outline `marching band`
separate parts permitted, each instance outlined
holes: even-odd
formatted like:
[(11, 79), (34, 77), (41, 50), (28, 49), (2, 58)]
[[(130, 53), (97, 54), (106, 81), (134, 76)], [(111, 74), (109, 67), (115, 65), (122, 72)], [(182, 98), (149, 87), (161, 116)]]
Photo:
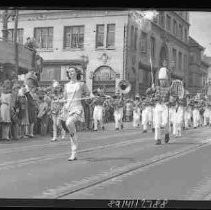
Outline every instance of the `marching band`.
[[(134, 100), (128, 98), (127, 95), (131, 90), (131, 86), (129, 82), (125, 80), (120, 81), (118, 85), (118, 91), (113, 96), (105, 95), (104, 90), (100, 89), (94, 90), (91, 94), (85, 83), (80, 81), (81, 72), (74, 66), (70, 66), (66, 73), (70, 81), (64, 85), (64, 90), (57, 80), (53, 82), (51, 89), (50, 110), (46, 108), (45, 104), (47, 101), (43, 100), (43, 104), (40, 102), (40, 107), (39, 118), (42, 119), (46, 112), (50, 113), (53, 123), (53, 136), (52, 141), (58, 140), (57, 134), (59, 129), (63, 140), (68, 134), (70, 141), (70, 146), (71, 154), (68, 160), (72, 161), (77, 159), (78, 138), (77, 134), (76, 123), (81, 122), (85, 122), (85, 115), (84, 108), (81, 102), (86, 101), (92, 109), (90, 120), (92, 119), (93, 125), (93, 131), (105, 130), (108, 117), (114, 117), (115, 129), (116, 131), (124, 129), (124, 121), (132, 122), (134, 128), (142, 127), (145, 134), (150, 128), (154, 134), (155, 145), (161, 145), (163, 141), (166, 145), (170, 140), (170, 136), (181, 137), (184, 130), (191, 127), (196, 128), (200, 126), (207, 126), (211, 125), (211, 105), (208, 100), (208, 98), (198, 94), (197, 96), (191, 98), (190, 95), (185, 95), (182, 82), (177, 80), (169, 81), (168, 71), (166, 67), (161, 68), (158, 77), (158, 86), (152, 85), (152, 87), (148, 88), (144, 97), (136, 93)], [(25, 100), (21, 89), (18, 97)], [(123, 114), (131, 115), (132, 119), (129, 118), (125, 119)], [(28, 122), (23, 121), (23, 127)]]

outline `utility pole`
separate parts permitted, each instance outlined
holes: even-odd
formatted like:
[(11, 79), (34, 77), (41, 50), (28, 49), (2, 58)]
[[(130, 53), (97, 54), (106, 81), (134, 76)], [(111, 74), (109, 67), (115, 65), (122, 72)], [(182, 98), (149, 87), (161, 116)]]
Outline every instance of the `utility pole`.
[(15, 13), (15, 19), (14, 34), (14, 43), (15, 49), (14, 47), (15, 51), (15, 69), (17, 76), (18, 74), (19, 58), (18, 53), (18, 47), (17, 38), (18, 22), (18, 11), (16, 8)]
[(6, 41), (8, 40), (8, 21), (9, 15), (8, 14), (8, 10), (4, 10), (2, 15), (3, 27), (2, 32), (3, 40)]

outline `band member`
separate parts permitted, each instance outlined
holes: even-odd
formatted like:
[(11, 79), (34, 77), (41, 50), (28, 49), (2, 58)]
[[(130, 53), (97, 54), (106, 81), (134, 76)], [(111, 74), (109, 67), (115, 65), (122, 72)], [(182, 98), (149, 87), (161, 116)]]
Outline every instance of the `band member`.
[(192, 105), (191, 100), (190, 102), (188, 99), (187, 104), (184, 110), (184, 119), (185, 129), (186, 129), (190, 128), (192, 115)]
[(131, 100), (129, 99), (128, 99), (125, 104), (125, 114), (126, 122), (130, 122), (132, 117), (133, 111), (133, 105)]
[(114, 97), (113, 95), (113, 100), (114, 98), (112, 105), (114, 108), (114, 112), (115, 128), (116, 130), (123, 129), (123, 123), (122, 118), (123, 120), (123, 112), (124, 104), (123, 95), (118, 95), (117, 93)]
[(197, 127), (199, 127), (200, 121), (200, 117), (199, 106), (199, 102), (197, 101), (194, 102), (193, 113), (193, 126), (195, 130)]
[[(58, 140), (57, 137), (57, 133), (58, 127), (61, 127), (60, 124), (61, 123), (60, 120), (61, 120), (60, 118), (62, 106), (62, 104), (57, 101), (61, 99), (62, 99), (63, 95), (62, 94), (62, 88), (60, 84), (56, 81), (55, 80), (52, 86), (53, 90), (53, 93), (51, 97), (51, 114), (53, 122), (53, 137), (51, 141), (55, 141)], [(62, 139), (66, 138), (65, 137), (65, 131), (62, 127), (61, 129), (61, 131)]]
[(176, 102), (175, 108), (173, 116), (173, 135), (175, 135), (175, 137), (181, 137), (182, 133), (182, 129), (184, 116), (184, 108), (183, 106), (185, 105), (183, 100), (181, 100), (177, 99)]
[(205, 108), (203, 115), (204, 121), (204, 126), (210, 125), (209, 124), (209, 123), (211, 119), (210, 120), (211, 115), (211, 111), (210, 106), (208, 103), (206, 103)]
[(98, 129), (98, 122), (99, 124), (101, 129), (103, 130), (105, 129), (104, 124), (103, 116), (104, 110), (104, 106), (105, 98), (104, 94), (102, 90), (98, 89), (95, 95), (97, 96), (93, 99), (93, 103), (92, 101), (94, 107), (93, 114), (94, 127), (94, 131), (97, 131)]
[(140, 125), (140, 117), (141, 113), (140, 104), (140, 97), (138, 93), (135, 97), (135, 100), (133, 104), (133, 126), (135, 127), (139, 127)]
[(82, 97), (88, 96), (91, 94), (90, 93), (85, 83), (80, 82), (81, 76), (81, 72), (74, 66), (70, 66), (67, 71), (67, 76), (70, 81), (66, 84), (65, 83), (64, 92), (64, 100), (60, 100), (60, 102), (65, 102), (62, 112), (62, 125), (65, 130), (70, 134), (71, 146), (71, 155), (68, 160), (72, 161), (77, 159), (76, 155), (77, 155), (78, 140), (75, 126), (76, 122), (85, 122), (84, 115), (84, 111), (81, 103)]
[(173, 131), (172, 127), (173, 128), (174, 119), (174, 115), (175, 111), (176, 101), (175, 97), (171, 96), (170, 95), (169, 108), (169, 128), (172, 133)]
[(165, 143), (168, 143), (170, 139), (169, 134), (169, 125), (168, 127), (169, 122), (168, 117), (169, 119), (169, 110), (167, 105), (168, 105), (170, 93), (170, 88), (168, 82), (169, 82), (168, 79), (167, 69), (164, 67), (160, 69), (158, 77), (160, 86), (154, 87), (154, 85), (153, 84), (152, 89), (155, 93), (156, 103), (154, 112), (155, 140), (157, 145), (160, 145), (161, 143), (161, 131), (163, 131), (165, 135)]
[(148, 93), (143, 103), (142, 117), (143, 133), (147, 132), (147, 127), (149, 124), (152, 128), (153, 122), (153, 112), (152, 99)]

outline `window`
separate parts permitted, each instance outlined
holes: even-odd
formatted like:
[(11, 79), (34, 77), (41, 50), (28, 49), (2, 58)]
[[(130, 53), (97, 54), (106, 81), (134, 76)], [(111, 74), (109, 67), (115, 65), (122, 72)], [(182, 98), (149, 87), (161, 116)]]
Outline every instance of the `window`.
[(147, 53), (147, 33), (143, 32), (141, 34), (141, 52), (146, 53)]
[[(105, 42), (106, 44), (106, 48), (110, 48), (115, 46), (115, 24), (107, 24), (107, 28), (104, 27), (106, 26), (102, 24), (103, 25), (97, 25), (96, 28), (96, 48), (101, 48), (105, 47)], [(106, 41), (105, 38), (105, 33), (106, 35)], [(106, 29), (106, 33), (105, 30), (105, 28)]]
[(64, 49), (69, 48), (83, 48), (84, 46), (84, 26), (65, 26), (64, 29)]
[[(17, 43), (22, 44), (23, 44), (23, 31), (25, 30), (21, 29), (17, 29)], [(14, 41), (14, 29), (8, 29), (8, 40), (15, 42)]]
[(152, 58), (155, 58), (155, 38), (153, 37), (152, 36), (150, 40), (151, 42), (151, 54)]
[(182, 69), (182, 54), (183, 53), (179, 52), (178, 65), (179, 70), (181, 71)]
[(184, 34), (184, 39), (186, 43), (187, 41), (187, 29), (185, 27)]
[(131, 26), (131, 49), (134, 49), (134, 26)]
[(114, 47), (115, 39), (115, 24), (108, 24), (107, 27), (107, 41), (106, 46), (107, 48), (112, 47)]
[(167, 27), (167, 30), (170, 31), (171, 31), (171, 18), (168, 14), (167, 17), (167, 25), (166, 23)]
[(179, 37), (182, 41), (183, 37), (183, 28), (181, 24), (179, 24)]
[(176, 69), (177, 63), (177, 53), (176, 49), (173, 49), (173, 59), (175, 66), (174, 68)]
[(173, 34), (177, 36), (177, 26), (178, 28), (176, 20), (174, 20), (173, 25)]
[(187, 55), (184, 55), (183, 65), (184, 71), (185, 72), (187, 72), (188, 68), (187, 70)]
[(134, 50), (138, 49), (137, 48), (137, 42), (138, 30), (139, 29), (135, 28), (135, 33), (134, 37), (135, 35), (134, 40)]
[(41, 28), (35, 28), (34, 31), (34, 36), (36, 40), (36, 41), (38, 44), (39, 48), (44, 49), (52, 49), (53, 47), (53, 27), (45, 27)]
[(104, 47), (104, 25), (97, 25), (96, 36), (96, 48), (100, 47)]
[(164, 28), (165, 28), (165, 17), (164, 12), (160, 12), (159, 21), (160, 26)]

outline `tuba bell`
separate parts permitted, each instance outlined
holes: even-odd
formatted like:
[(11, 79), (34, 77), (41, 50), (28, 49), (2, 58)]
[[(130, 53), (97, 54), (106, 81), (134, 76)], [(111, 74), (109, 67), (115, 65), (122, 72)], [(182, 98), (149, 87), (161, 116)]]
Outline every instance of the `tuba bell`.
[(126, 94), (130, 92), (131, 90), (131, 84), (126, 80), (121, 80), (118, 84), (118, 88), (121, 94)]

